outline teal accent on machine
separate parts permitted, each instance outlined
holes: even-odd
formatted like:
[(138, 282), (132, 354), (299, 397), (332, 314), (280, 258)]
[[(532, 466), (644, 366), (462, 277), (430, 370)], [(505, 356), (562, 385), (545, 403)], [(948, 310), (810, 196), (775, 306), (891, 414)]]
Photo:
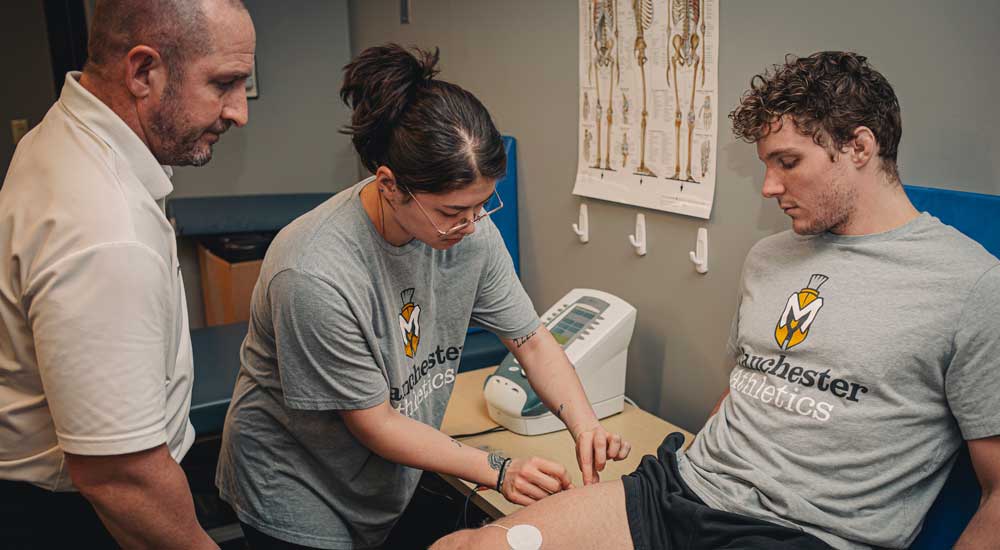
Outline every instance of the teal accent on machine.
[[(598, 418), (604, 418), (622, 411), (624, 406), (624, 393), (628, 346), (633, 332), (636, 318), (636, 309), (622, 299), (602, 291), (587, 289), (574, 289), (552, 306), (542, 317), (542, 323), (562, 346), (570, 361), (574, 366)], [(484, 392), (490, 417), (499, 424), (516, 433), (524, 435), (537, 435), (560, 430), (565, 427), (561, 420), (548, 410), (531, 387), (524, 370), (512, 354), (508, 354), (484, 384)]]

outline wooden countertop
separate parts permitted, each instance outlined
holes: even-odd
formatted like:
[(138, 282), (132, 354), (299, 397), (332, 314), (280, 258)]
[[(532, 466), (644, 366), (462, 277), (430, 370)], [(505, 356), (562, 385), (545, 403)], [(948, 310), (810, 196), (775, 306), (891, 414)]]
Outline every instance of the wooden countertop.
[[(641, 409), (626, 403), (623, 412), (601, 420), (607, 430), (621, 434), (633, 446), (630, 456), (622, 462), (609, 461), (601, 476), (602, 480), (616, 479), (634, 471), (645, 454), (655, 454), (664, 437), (671, 432), (679, 432), (685, 435), (685, 448), (694, 439), (692, 434)], [(566, 467), (574, 484), (582, 487), (582, 476), (576, 461), (574, 441), (566, 429), (539, 436), (522, 436), (506, 430), (488, 434), (460, 439), (464, 443), (489, 451), (498, 450), (511, 457), (537, 456), (561, 463)], [(454, 390), (441, 427), (444, 433), (452, 435), (482, 432), (498, 425), (489, 418), (482, 389), (486, 378), (496, 370), (492, 367), (462, 373), (457, 376)], [(510, 503), (496, 491), (484, 490), (474, 494), (471, 501), (495, 519), (519, 510), (521, 506)], [(475, 485), (450, 476), (441, 475), (446, 481), (467, 497)]]

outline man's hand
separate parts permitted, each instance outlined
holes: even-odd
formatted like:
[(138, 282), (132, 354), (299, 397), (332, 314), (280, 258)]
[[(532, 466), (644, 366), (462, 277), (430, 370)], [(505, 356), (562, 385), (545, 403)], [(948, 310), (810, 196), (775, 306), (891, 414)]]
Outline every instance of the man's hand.
[(600, 481), (600, 472), (604, 470), (606, 463), (608, 459), (618, 461), (627, 458), (632, 446), (618, 434), (608, 432), (598, 423), (591, 428), (575, 433), (577, 458), (583, 477), (584, 485), (589, 485)]
[(513, 459), (506, 469), (501, 489), (503, 496), (512, 503), (527, 506), (550, 495), (574, 487), (563, 465), (541, 458), (533, 457), (526, 459)]

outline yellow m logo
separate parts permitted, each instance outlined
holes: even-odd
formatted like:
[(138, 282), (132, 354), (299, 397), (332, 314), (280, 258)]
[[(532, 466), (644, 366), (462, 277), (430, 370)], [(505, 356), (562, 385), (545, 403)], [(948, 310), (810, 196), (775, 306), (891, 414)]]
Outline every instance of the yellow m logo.
[(808, 286), (790, 296), (787, 301), (775, 329), (775, 340), (781, 349), (788, 350), (805, 340), (808, 334), (809, 330), (824, 302), (819, 295), (819, 287), (829, 279), (824, 275), (815, 274), (811, 278)]
[(414, 289), (408, 289), (403, 292), (403, 298), (405, 303), (400, 312), (398, 319), (406, 356), (412, 358), (416, 353), (419, 342), (420, 334), (419, 318), (421, 310), (419, 306), (411, 302)]

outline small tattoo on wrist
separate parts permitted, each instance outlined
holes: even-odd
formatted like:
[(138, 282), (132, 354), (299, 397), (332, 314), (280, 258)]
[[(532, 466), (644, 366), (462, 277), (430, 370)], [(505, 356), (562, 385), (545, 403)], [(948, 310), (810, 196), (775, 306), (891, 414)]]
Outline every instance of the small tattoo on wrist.
[(513, 341), (518, 349), (521, 347), (536, 334), (537, 331), (534, 331), (529, 334), (525, 336), (516, 338)]
[(499, 471), (504, 463), (505, 457), (498, 453), (494, 452), (490, 452), (487, 457), (488, 461), (489, 467), (494, 470)]
[(560, 404), (558, 408), (555, 412), (554, 414), (561, 420), (562, 419), (562, 415), (565, 405), (566, 404)]

